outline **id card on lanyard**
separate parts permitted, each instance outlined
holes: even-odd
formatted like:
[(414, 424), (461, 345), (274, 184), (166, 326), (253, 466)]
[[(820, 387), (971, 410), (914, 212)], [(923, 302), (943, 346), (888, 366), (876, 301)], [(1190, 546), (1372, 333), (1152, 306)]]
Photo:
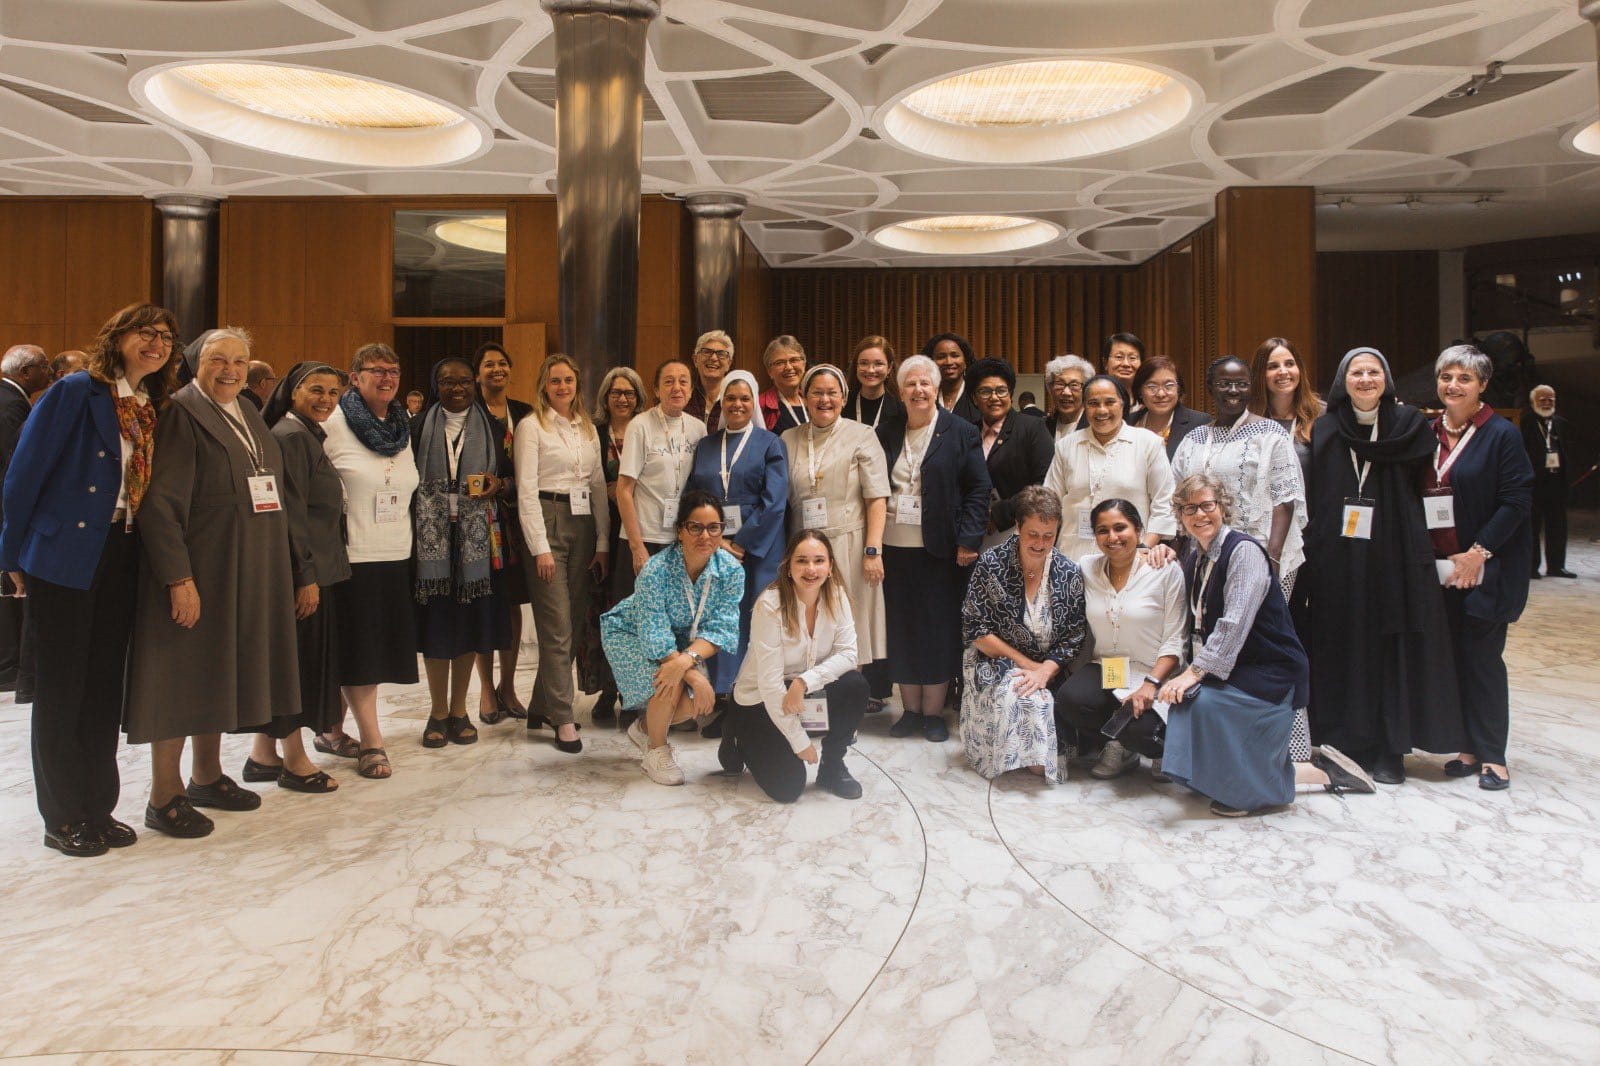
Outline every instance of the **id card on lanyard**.
[(896, 495), (894, 522), (899, 525), (920, 527), (922, 523), (922, 497), (920, 492), (921, 468), (933, 439), (933, 429), (930, 425), (929, 435), (921, 452), (913, 452), (910, 447), (909, 431), (905, 446), (905, 456), (909, 470), (908, 491)]
[(1477, 428), (1475, 424), (1468, 428), (1446, 458), (1441, 463), (1437, 447), (1434, 452), (1433, 463), (1436, 488), (1424, 496), (1425, 521), (1428, 530), (1453, 529), (1456, 524), (1452, 489), (1444, 485), (1444, 480), (1475, 434)]
[[(1374, 500), (1364, 497), (1364, 485), (1373, 465), (1370, 460), (1364, 463), (1358, 460), (1355, 451), (1351, 449), (1350, 456), (1357, 478), (1356, 495), (1345, 500), (1341, 516), (1340, 535), (1345, 538), (1371, 540), (1376, 505)], [(1376, 420), (1372, 427), (1370, 440), (1377, 442), (1380, 429)]]
[(252, 512), (256, 514), (274, 513), (283, 510), (276, 483), (276, 478), (265, 467), (263, 449), (256, 441), (252, 430), (214, 400), (210, 401), (245, 447), (254, 473), (247, 477), (247, 486), (251, 498)]
[[(731, 431), (724, 430), (720, 444), (720, 473), (724, 501), (728, 497), (732, 472), (753, 435), (753, 427), (747, 427), (743, 432), (740, 441), (730, 461), (727, 447), (728, 437)], [(724, 504), (723, 509), (723, 534), (730, 536), (739, 532), (742, 524), (740, 507), (736, 504)]]
[(1560, 471), (1560, 455), (1553, 442), (1553, 418), (1544, 420), (1540, 428), (1545, 444), (1545, 459), (1544, 466), (1547, 471)]
[[(802, 699), (802, 707), (800, 722), (802, 729), (808, 733), (826, 733), (829, 729), (829, 720), (826, 694), (819, 695), (808, 693)], [(807, 672), (814, 669), (816, 660), (815, 633), (803, 633), (805, 652), (805, 668)]]

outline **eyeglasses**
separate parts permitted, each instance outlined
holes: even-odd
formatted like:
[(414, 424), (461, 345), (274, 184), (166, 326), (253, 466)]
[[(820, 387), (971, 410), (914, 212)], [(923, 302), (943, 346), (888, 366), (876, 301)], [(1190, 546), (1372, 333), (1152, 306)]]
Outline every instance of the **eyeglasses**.
[(363, 367), (359, 372), (364, 373), (368, 373), (381, 380), (398, 380), (401, 373), (398, 367), (388, 367), (384, 368), (374, 367)]
[(1215, 500), (1207, 500), (1196, 503), (1181, 505), (1179, 509), (1183, 517), (1192, 517), (1198, 514), (1213, 514), (1219, 506)]
[(1176, 382), (1163, 383), (1147, 382), (1143, 387), (1142, 391), (1149, 395), (1163, 395), (1174, 394), (1179, 391), (1179, 387)]
[(629, 389), (610, 389), (607, 394), (608, 398), (614, 400), (625, 400), (632, 401), (636, 400), (637, 396), (636, 391)]
[(1065, 381), (1058, 379), (1051, 383), (1050, 388), (1054, 391), (1058, 391), (1070, 393), (1082, 392), (1082, 382), (1072, 381)]
[(694, 352), (698, 356), (703, 356), (709, 359), (725, 359), (730, 357), (730, 351), (707, 347), (701, 347)]
[(437, 383), (440, 389), (469, 389), (475, 384), (475, 380), (470, 378), (447, 378), (439, 379)]
[(975, 394), (978, 399), (1001, 399), (1009, 397), (1010, 393), (1010, 388), (1003, 386), (997, 387), (988, 387), (978, 388)]
[(146, 342), (157, 341), (169, 347), (173, 346), (176, 342), (177, 336), (172, 332), (147, 326), (138, 328), (136, 332), (141, 339)]
[(721, 536), (724, 528), (722, 523), (715, 522), (704, 524), (691, 521), (684, 523), (682, 528), (692, 537), (697, 538), (707, 536), (715, 538)]

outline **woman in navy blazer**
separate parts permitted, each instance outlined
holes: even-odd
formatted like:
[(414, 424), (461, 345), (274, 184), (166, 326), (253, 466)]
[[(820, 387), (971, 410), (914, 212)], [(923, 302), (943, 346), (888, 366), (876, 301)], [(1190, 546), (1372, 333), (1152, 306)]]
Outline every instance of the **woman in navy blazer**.
[(942, 714), (948, 683), (959, 672), (961, 655), (960, 614), (967, 569), (976, 559), (987, 524), (991, 483), (974, 424), (935, 405), (941, 376), (937, 365), (925, 356), (912, 356), (900, 366), (897, 376), (906, 414), (879, 426), (878, 433), (890, 471), (891, 491), (884, 537), (884, 580), (887, 648), (891, 681), (900, 684), (904, 713), (891, 729), (891, 735), (903, 737), (920, 730), (927, 740), (938, 742), (949, 738)]
[(103, 325), (89, 351), (86, 370), (69, 375), (47, 390), (25, 427), (5, 479), (0, 566), (31, 599), (30, 614), (38, 646), (50, 652), (39, 656), (32, 719), (32, 754), (38, 807), (45, 824), (44, 845), (74, 856), (91, 856), (136, 843), (136, 832), (113, 817), (120, 785), (116, 756), (124, 693), (123, 684), (134, 611), (138, 557), (131, 525), (149, 478), (155, 419), (173, 388), (177, 322), (169, 311), (146, 303), (122, 308)]
[[(1424, 491), (1434, 549), (1444, 583), (1446, 613), (1454, 649), (1468, 750), (1445, 765), (1447, 777), (1479, 776), (1480, 789), (1495, 791), (1509, 787), (1506, 752), (1509, 723), (1509, 687), (1504, 655), (1508, 626), (1519, 618), (1528, 598), (1532, 545), (1530, 527), (1533, 475), (1518, 429), (1480, 400), (1492, 373), (1492, 361), (1473, 345), (1447, 347), (1436, 362), (1436, 390), (1446, 409), (1432, 425), (1439, 441)], [(1444, 524), (1444, 499), (1449, 499), (1454, 525)]]

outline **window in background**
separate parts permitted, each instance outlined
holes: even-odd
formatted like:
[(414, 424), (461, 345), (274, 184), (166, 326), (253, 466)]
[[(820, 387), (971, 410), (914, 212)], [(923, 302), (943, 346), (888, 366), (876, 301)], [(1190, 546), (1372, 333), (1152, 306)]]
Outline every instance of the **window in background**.
[(398, 319), (425, 318), (504, 318), (505, 307), (506, 214), (504, 210), (396, 210), (394, 217), (394, 316)]

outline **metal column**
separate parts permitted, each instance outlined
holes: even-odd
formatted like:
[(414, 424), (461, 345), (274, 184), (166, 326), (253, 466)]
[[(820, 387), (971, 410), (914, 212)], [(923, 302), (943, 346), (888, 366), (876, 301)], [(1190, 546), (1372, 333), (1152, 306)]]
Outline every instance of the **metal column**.
[[(694, 221), (694, 276), (697, 335), (712, 330), (723, 330), (733, 335), (736, 331), (738, 304), (738, 284), (741, 255), (741, 232), (739, 220), (747, 205), (745, 197), (735, 194), (695, 194), (686, 198), (686, 206)], [(736, 337), (736, 342), (754, 343), (754, 339)]]
[(1600, 0), (1579, 0), (1580, 14), (1596, 25), (1597, 44), (1600, 44)]
[(181, 337), (186, 342), (217, 326), (218, 300), (218, 237), (216, 223), (219, 202), (217, 198), (189, 195), (165, 195), (154, 198), (154, 204), (160, 215), (162, 267), (161, 303), (177, 317)]
[(659, 0), (540, 0), (554, 22), (557, 60), (557, 174), (560, 347), (579, 364), (587, 383), (592, 384), (611, 367), (635, 362), (645, 46), (649, 23), (661, 12)]

